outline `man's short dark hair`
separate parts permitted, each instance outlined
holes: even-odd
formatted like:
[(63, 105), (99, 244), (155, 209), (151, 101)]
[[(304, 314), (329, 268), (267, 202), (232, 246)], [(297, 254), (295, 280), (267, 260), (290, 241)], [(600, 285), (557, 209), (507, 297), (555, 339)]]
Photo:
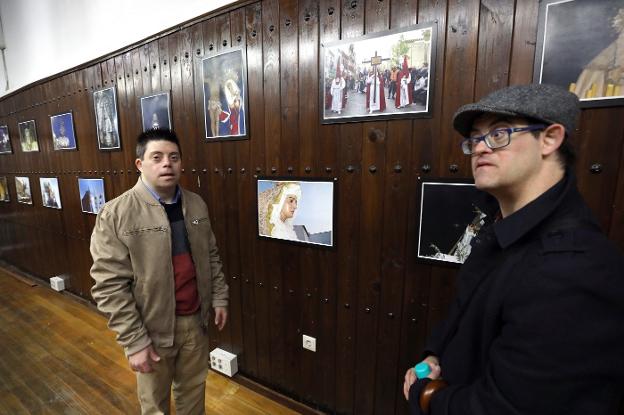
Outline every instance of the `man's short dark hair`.
[(150, 141), (157, 141), (162, 140), (171, 142), (177, 145), (180, 155), (182, 152), (180, 143), (176, 133), (173, 130), (164, 128), (156, 128), (145, 131), (139, 135), (137, 139), (136, 152), (136, 157), (142, 160), (145, 154), (147, 146)]

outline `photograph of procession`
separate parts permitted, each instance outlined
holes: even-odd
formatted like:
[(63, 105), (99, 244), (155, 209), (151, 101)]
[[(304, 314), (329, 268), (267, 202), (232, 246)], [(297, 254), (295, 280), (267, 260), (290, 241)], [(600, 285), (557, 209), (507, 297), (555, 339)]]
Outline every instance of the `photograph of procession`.
[(361, 38), (335, 42), (321, 45), (321, 73), (320, 88), (321, 122), (325, 124), (358, 121), (368, 118), (381, 119), (394, 118), (427, 117), (431, 116), (431, 84), (434, 74), (436, 26), (432, 24), (422, 24), (414, 26), (368, 35)]

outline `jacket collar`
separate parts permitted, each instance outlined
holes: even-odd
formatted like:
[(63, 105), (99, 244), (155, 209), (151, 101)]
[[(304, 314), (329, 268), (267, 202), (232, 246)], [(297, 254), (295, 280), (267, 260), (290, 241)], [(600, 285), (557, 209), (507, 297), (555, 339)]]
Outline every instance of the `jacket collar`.
[(533, 230), (543, 221), (548, 217), (560, 206), (562, 201), (576, 186), (576, 180), (574, 174), (570, 169), (566, 169), (564, 176), (561, 180), (533, 201), (528, 204), (524, 207), (511, 215), (493, 224), (494, 233), (500, 246), (504, 249), (508, 247)]
[[(134, 187), (134, 189), (139, 195), (147, 204), (154, 205), (161, 205), (160, 197), (142, 180), (140, 175)], [(174, 198), (173, 203), (178, 201), (182, 195), (182, 191), (180, 186), (178, 185), (176, 190), (176, 194)]]

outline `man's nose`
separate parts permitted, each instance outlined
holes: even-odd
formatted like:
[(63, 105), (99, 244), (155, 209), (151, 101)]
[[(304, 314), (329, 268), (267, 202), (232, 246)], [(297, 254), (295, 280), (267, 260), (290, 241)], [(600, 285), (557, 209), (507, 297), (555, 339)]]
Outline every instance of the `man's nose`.
[(480, 154), (488, 152), (492, 152), (492, 149), (489, 148), (485, 142), (485, 140), (480, 140), (476, 145), (473, 150), (473, 155), (478, 154)]

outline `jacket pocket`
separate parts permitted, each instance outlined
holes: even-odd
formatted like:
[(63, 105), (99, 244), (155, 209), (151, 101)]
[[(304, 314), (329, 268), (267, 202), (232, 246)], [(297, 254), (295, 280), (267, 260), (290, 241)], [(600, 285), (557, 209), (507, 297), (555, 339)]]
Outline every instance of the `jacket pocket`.
[(168, 230), (164, 227), (162, 226), (159, 226), (155, 227), (151, 227), (139, 228), (127, 230), (123, 232), (123, 236), (139, 236), (139, 235), (151, 233), (156, 232), (165, 232)]

